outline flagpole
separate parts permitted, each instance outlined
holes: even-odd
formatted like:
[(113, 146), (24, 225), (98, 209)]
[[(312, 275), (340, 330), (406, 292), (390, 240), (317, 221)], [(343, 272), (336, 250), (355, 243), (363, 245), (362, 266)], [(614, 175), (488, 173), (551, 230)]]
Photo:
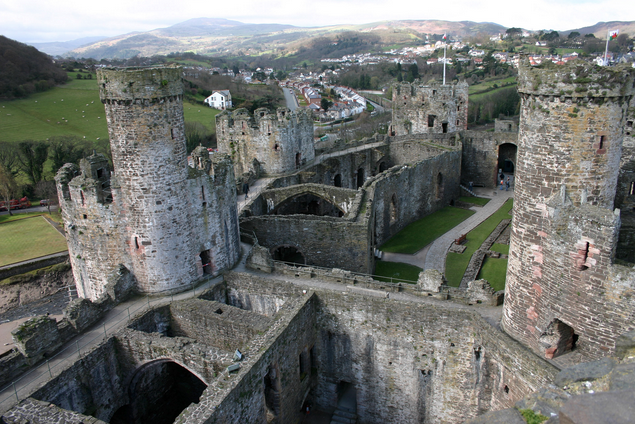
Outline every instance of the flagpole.
[(446, 36), (444, 33), (444, 51), (443, 70), (443, 85), (447, 84), (446, 83), (446, 57), (447, 43)]
[(606, 66), (608, 65), (607, 60), (608, 48), (610, 37), (610, 30), (607, 30), (607, 38), (605, 51), (604, 60), (604, 66)]

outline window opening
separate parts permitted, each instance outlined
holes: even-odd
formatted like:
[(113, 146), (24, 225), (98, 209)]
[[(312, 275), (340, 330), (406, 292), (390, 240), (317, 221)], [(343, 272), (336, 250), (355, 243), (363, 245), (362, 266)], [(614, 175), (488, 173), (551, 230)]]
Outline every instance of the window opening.
[(630, 195), (635, 195), (635, 181), (634, 181), (630, 183), (629, 194)]
[(448, 129), (448, 124), (449, 123), (446, 122), (442, 123), (442, 131), (443, 133), (447, 133)]
[(604, 148), (604, 146), (605, 136), (603, 135), (600, 136), (599, 148), (600, 150)]
[(428, 115), (428, 127), (434, 127), (434, 121), (436, 117), (435, 115)]
[(138, 249), (139, 249), (138, 237), (135, 237), (134, 240), (135, 248)]

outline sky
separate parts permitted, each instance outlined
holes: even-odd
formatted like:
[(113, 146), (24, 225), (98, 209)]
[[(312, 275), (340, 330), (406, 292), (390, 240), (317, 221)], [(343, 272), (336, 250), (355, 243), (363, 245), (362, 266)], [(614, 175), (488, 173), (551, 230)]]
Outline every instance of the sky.
[(0, 34), (25, 43), (63, 41), (95, 36), (114, 36), (136, 31), (140, 32), (166, 27), (194, 18), (224, 18), (247, 23), (273, 23), (300, 26), (317, 26), (372, 23), (387, 20), (423, 20), (432, 19), (458, 21), (492, 22), (508, 27), (519, 27), (531, 30), (549, 29), (566, 30), (589, 26), (601, 21), (635, 21), (635, 8), (632, 0), (438, 0), (243, 0), (235, 1), (209, 0), (104, 0), (100, 1), (82, 0), (0, 0)]

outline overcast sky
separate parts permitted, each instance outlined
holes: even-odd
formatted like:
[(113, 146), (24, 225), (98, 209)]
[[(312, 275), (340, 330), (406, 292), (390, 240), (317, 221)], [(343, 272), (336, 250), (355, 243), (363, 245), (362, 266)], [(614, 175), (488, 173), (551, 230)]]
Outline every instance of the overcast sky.
[(114, 36), (136, 31), (145, 31), (165, 27), (194, 18), (224, 18), (249, 23), (275, 23), (302, 26), (315, 26), (370, 23), (386, 20), (420, 20), (433, 19), (457, 21), (493, 22), (508, 27), (520, 27), (532, 30), (546, 29), (565, 30), (589, 26), (601, 21), (635, 21), (635, 8), (633, 0), (448, 0), (243, 0), (233, 1), (211, 0), (101, 0), (0, 0), (0, 34), (22, 42), (66, 41), (91, 36)]

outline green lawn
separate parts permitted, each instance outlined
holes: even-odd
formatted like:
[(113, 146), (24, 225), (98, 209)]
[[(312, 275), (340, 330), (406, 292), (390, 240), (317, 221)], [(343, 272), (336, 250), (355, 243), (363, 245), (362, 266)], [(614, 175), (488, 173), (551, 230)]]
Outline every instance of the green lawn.
[(504, 254), (509, 254), (509, 245), (495, 243), (490, 250)]
[(511, 218), (509, 212), (514, 204), (511, 198), (497, 210), (497, 211), (478, 226), (467, 234), (466, 250), (461, 254), (449, 252), (447, 256), (446, 261), (445, 276), (450, 286), (458, 287), (473, 253), (480, 247), (485, 240), (503, 219), (507, 219)]
[(22, 261), (50, 254), (67, 250), (67, 246), (65, 238), (61, 235), (48, 223), (43, 218), (37, 217), (33, 217), (25, 219), (18, 219), (0, 224), (0, 256), (0, 266)]
[(506, 259), (486, 257), (477, 278), (487, 280), (496, 291), (503, 290), (505, 287), (507, 264), (508, 260)]
[(423, 271), (421, 268), (408, 264), (396, 262), (380, 261), (376, 261), (375, 275), (377, 280), (381, 281), (398, 283), (400, 282), (411, 283), (413, 284), (417, 282), (419, 273)]
[(48, 212), (33, 212), (21, 213), (17, 214), (14, 210), (12, 215), (5, 214), (0, 216), (0, 224), (6, 222), (12, 221), (38, 216), (45, 215), (55, 221), (61, 224), (63, 223), (61, 215), (59, 211), (54, 211), (49, 216)]
[[(0, 101), (0, 141), (9, 142), (16, 142), (29, 139), (38, 140), (44, 140), (52, 136), (73, 135), (93, 141), (108, 138), (107, 126), (104, 107), (99, 98), (98, 84), (95, 77), (91, 80), (81, 80), (73, 79), (76, 73), (68, 73), (71, 79), (66, 84), (41, 93), (36, 93), (25, 99)], [(198, 105), (184, 102), (184, 118), (186, 122), (193, 121), (200, 122), (211, 132), (215, 132), (215, 116), (221, 111), (202, 105)]]
[(390, 239), (380, 247), (381, 251), (388, 252), (413, 254), (420, 250), (473, 214), (474, 211), (448, 206), (421, 219), (410, 224)]
[(503, 85), (508, 86), (513, 86), (516, 82), (516, 77), (512, 76), (513, 77), (501, 78), (493, 78), (487, 79), (477, 84), (471, 85), (469, 86), (468, 91), (470, 98), (472, 94), (495, 88), (492, 86), (502, 87)]
[(469, 203), (482, 206), (486, 204), (490, 201), (490, 199), (478, 197), (465, 196), (459, 198), (460, 201), (465, 203)]

